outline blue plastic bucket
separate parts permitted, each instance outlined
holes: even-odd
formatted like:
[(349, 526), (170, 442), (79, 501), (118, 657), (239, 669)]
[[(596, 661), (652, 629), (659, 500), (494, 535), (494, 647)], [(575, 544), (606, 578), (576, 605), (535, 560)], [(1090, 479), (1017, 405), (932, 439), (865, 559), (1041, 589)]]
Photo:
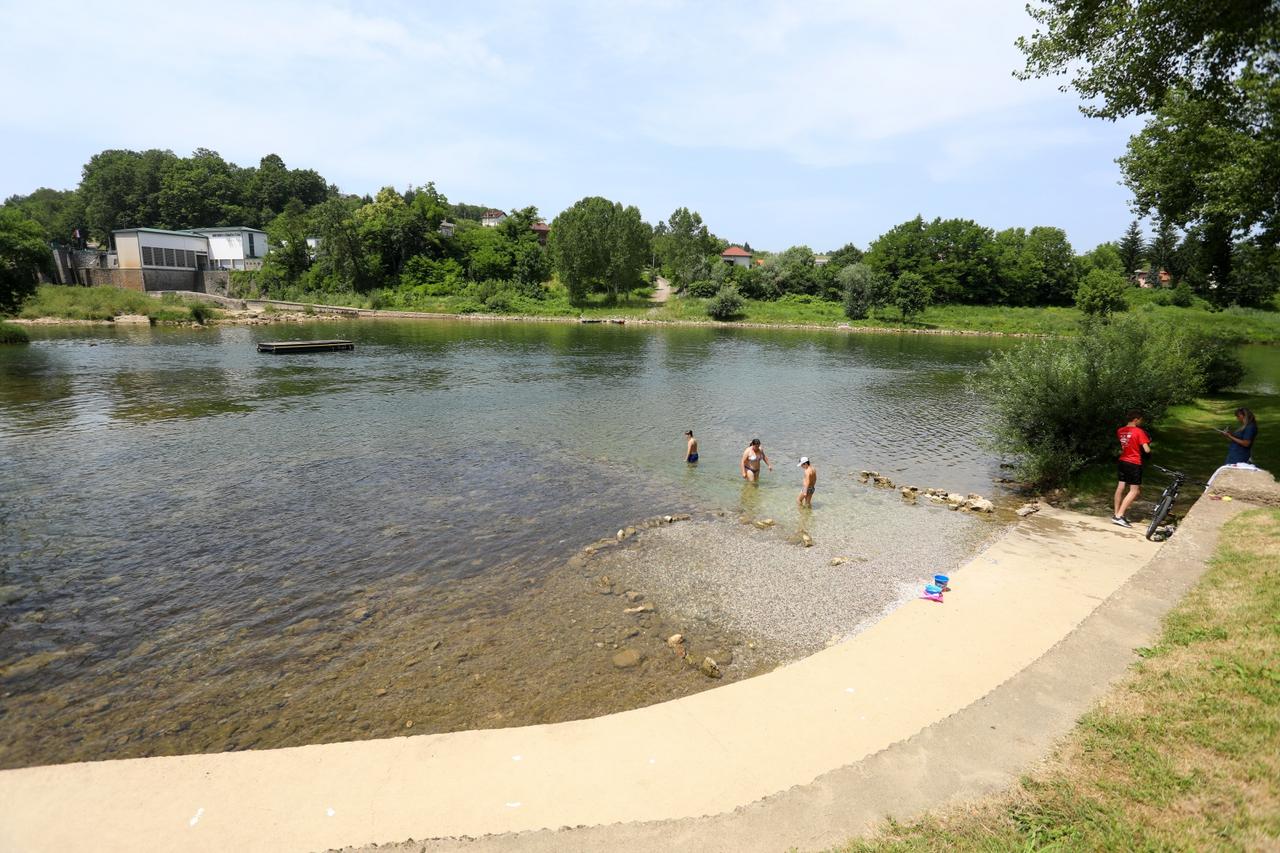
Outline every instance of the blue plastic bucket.
[(941, 574), (936, 574), (933, 578), (934, 583), (940, 587), (947, 587), (949, 584), (949, 576)]

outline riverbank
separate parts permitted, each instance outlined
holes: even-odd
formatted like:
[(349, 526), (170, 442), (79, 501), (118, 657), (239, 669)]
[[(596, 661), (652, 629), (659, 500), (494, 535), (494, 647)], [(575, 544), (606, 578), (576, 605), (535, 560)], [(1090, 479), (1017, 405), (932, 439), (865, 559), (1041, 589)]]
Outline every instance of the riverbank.
[[(102, 850), (180, 846), (185, 849), (310, 850), (360, 843), (468, 836), (719, 814), (813, 780), (824, 773), (876, 753), (973, 703), (1055, 645), (1138, 570), (1158, 547), (1110, 525), (1046, 508), (1022, 522), (988, 550), (955, 572), (945, 605), (915, 599), (855, 638), (753, 679), (626, 713), (552, 726), (509, 728), (276, 750), (33, 768), (0, 773), (0, 788), (13, 816), (7, 829), (17, 842), (57, 847), (92, 831)], [(582, 831), (553, 834), (552, 845), (572, 844)], [(772, 836), (804, 829), (776, 822)], [(1028, 584), (1053, 594), (1027, 595)]]
[[(1078, 334), (1083, 314), (1073, 307), (931, 306), (911, 322), (904, 322), (890, 310), (856, 322), (845, 317), (839, 304), (808, 296), (790, 296), (771, 301), (745, 300), (741, 317), (732, 321), (711, 321), (705, 314), (705, 300), (678, 296), (662, 302), (628, 296), (613, 306), (596, 300), (580, 306), (571, 305), (562, 292), (552, 289), (545, 300), (522, 298), (505, 312), (493, 312), (460, 296), (425, 300), (413, 310), (375, 307), (376, 300), (355, 294), (315, 294), (315, 301), (245, 299), (254, 312), (230, 311), (221, 322), (255, 322), (270, 318), (269, 307), (293, 318), (330, 315), (377, 318), (424, 319), (466, 319), (484, 321), (565, 322), (620, 320), (628, 323), (753, 328), (772, 328), (906, 334), (960, 334), (1022, 337)], [(191, 321), (189, 300), (200, 299), (199, 293), (186, 298), (167, 294), (157, 305), (145, 294), (111, 288), (42, 286), (20, 311), (19, 319), (109, 320), (119, 314), (143, 313), (160, 321)], [(1195, 329), (1209, 336), (1245, 343), (1280, 344), (1280, 311), (1233, 308), (1215, 312), (1200, 306), (1185, 308), (1157, 303), (1155, 292), (1132, 289), (1129, 294), (1131, 309)]]

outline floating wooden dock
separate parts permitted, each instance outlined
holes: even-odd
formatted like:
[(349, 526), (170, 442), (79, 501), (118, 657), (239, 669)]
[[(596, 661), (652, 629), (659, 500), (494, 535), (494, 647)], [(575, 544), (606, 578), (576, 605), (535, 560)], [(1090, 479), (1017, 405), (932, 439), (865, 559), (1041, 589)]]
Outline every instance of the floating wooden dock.
[(292, 353), (334, 351), (349, 351), (354, 350), (354, 342), (347, 340), (296, 340), (294, 341), (279, 341), (271, 342), (265, 341), (257, 343), (257, 351), (269, 353)]

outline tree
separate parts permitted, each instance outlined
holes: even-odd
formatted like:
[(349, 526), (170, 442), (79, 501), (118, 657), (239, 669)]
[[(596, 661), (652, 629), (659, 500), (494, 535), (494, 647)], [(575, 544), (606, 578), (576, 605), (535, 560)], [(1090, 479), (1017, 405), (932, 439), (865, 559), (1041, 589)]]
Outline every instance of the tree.
[(88, 236), (88, 230), (82, 198), (77, 190), (57, 190), (46, 188), (40, 188), (25, 196), (14, 195), (4, 201), (4, 206), (18, 210), (41, 225), (54, 242), (67, 245), (81, 245)]
[(79, 189), (85, 208), (85, 217), (93, 236), (105, 242), (113, 230), (132, 227), (155, 227), (161, 222), (156, 199), (161, 187), (162, 175), (177, 158), (172, 151), (151, 149), (147, 151), (107, 150), (94, 155), (84, 167)]
[(1063, 230), (1055, 227), (1038, 226), (1031, 229), (1024, 243), (1021, 262), (1022, 275), (1031, 300), (1025, 304), (1042, 305), (1070, 305), (1076, 289), (1076, 270), (1074, 252)]
[(900, 311), (904, 321), (909, 321), (924, 311), (932, 301), (932, 292), (924, 277), (917, 273), (911, 272), (904, 272), (894, 281), (892, 289), (892, 302)]
[(1157, 225), (1154, 235), (1147, 248), (1147, 256), (1150, 263), (1154, 283), (1159, 284), (1159, 274), (1161, 270), (1169, 271), (1170, 267), (1176, 266), (1174, 255), (1178, 246), (1178, 237), (1172, 224), (1166, 219), (1161, 218)]
[(177, 158), (168, 162), (161, 175), (160, 186), (154, 201), (159, 222), (164, 227), (179, 229), (236, 224), (241, 217), (232, 214), (232, 209), (240, 207), (236, 183), (232, 168), (217, 152), (206, 149), (197, 149), (190, 158)]
[(349, 199), (333, 198), (316, 207), (313, 213), (313, 223), (320, 242), (318, 255), (315, 262), (315, 273), (323, 284), (334, 289), (351, 288), (358, 291), (367, 291), (373, 287), (375, 279), (371, 272), (369, 260), (365, 256), (360, 234), (360, 227)]
[(312, 260), (311, 253), (307, 240), (310, 235), (309, 223), (304, 206), (294, 197), (286, 204), (284, 212), (275, 217), (267, 227), (268, 240), (273, 249), (267, 254), (263, 267), (267, 278), (277, 276), (288, 284), (296, 284), (310, 268)]
[(808, 246), (794, 246), (765, 259), (764, 267), (767, 271), (775, 290), (779, 293), (815, 294), (818, 289), (818, 279), (814, 252)]
[(682, 290), (694, 281), (704, 279), (709, 274), (710, 264), (707, 257), (714, 252), (713, 239), (699, 213), (680, 206), (674, 211), (660, 233), (655, 230), (654, 249), (677, 290)]
[(1075, 295), (1075, 306), (1088, 316), (1104, 318), (1115, 312), (1122, 312), (1128, 309), (1126, 294), (1128, 287), (1125, 277), (1116, 270), (1096, 269), (1089, 270), (1080, 283)]
[(1122, 257), (1115, 244), (1109, 242), (1100, 244), (1080, 257), (1083, 264), (1078, 277), (1082, 278), (1091, 270), (1105, 270), (1119, 274), (1122, 278), (1126, 278), (1126, 271)]
[(861, 263), (865, 253), (851, 242), (838, 249), (828, 253), (828, 266), (838, 270), (853, 264)]
[(928, 248), (925, 232), (926, 227), (922, 217), (918, 216), (913, 219), (892, 228), (887, 231), (870, 244), (862, 261), (874, 270), (894, 279), (905, 272), (919, 272), (928, 262)]
[(1027, 59), (1023, 78), (1071, 73), (1070, 86), (1082, 97), (1084, 114), (1111, 119), (1134, 115), (1150, 116), (1119, 162), (1139, 213), (1158, 212), (1160, 219), (1185, 230), (1200, 230), (1206, 279), (1218, 285), (1212, 296), (1221, 303), (1232, 296), (1233, 240), (1246, 237), (1267, 254), (1275, 253), (1280, 237), (1280, 193), (1258, 190), (1280, 186), (1280, 54), (1280, 3), (1257, 0), (1223, 0), (1211, 4), (1186, 0), (1048, 0), (1028, 9), (1041, 29), (1018, 42)]
[(994, 236), (991, 230), (970, 220), (954, 219), (936, 219), (924, 229), (925, 256), (917, 270), (928, 279), (935, 301), (942, 303), (995, 304), (1004, 301), (996, 271)]
[(1119, 254), (1123, 264), (1123, 270), (1126, 275), (1132, 276), (1141, 264), (1144, 245), (1138, 220), (1133, 220), (1118, 245)]
[(844, 313), (847, 317), (854, 320), (866, 318), (874, 310), (884, 305), (888, 295), (883, 275), (875, 272), (865, 264), (853, 263), (842, 268), (835, 274), (842, 289)]
[(552, 224), (549, 247), (553, 263), (573, 302), (582, 303), (590, 291), (607, 293), (611, 301), (616, 301), (619, 294), (632, 288), (639, 282), (641, 269), (648, 258), (651, 230), (643, 221), (637, 208), (616, 203), (600, 197), (586, 197), (557, 216)]
[(41, 273), (48, 273), (51, 266), (51, 255), (44, 229), (33, 219), (16, 210), (0, 206), (0, 315), (16, 312), (27, 297), (34, 293)]

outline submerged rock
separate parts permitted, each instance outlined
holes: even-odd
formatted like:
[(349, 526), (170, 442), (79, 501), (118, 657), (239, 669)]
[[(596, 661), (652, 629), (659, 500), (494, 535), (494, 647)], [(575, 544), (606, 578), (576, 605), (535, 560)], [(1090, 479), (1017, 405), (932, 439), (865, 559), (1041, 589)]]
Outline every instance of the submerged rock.
[(684, 636), (678, 632), (668, 637), (666, 641), (667, 646), (673, 648), (673, 649), (683, 644), (684, 640)]
[(621, 669), (628, 669), (636, 667), (641, 663), (643, 656), (637, 651), (631, 648), (627, 648), (619, 651), (612, 656), (612, 663), (614, 667)]
[(652, 604), (646, 603), (633, 607), (625, 608), (623, 612), (626, 614), (639, 614), (653, 612), (654, 608)]
[(716, 661), (708, 656), (704, 657), (698, 668), (701, 673), (710, 678), (718, 679), (722, 677), (722, 673), (720, 668)]
[(13, 585), (7, 585), (5, 586), (0, 586), (0, 605), (7, 605), (15, 603), (26, 597), (26, 592), (17, 586)]
[(804, 548), (813, 547), (814, 541), (810, 535), (806, 531), (801, 531), (799, 535), (799, 539)]
[(1024, 505), (1016, 511), (1017, 516), (1025, 518), (1039, 511), (1041, 507), (1038, 502), (1031, 502)]
[(829, 564), (834, 567), (835, 566), (839, 566), (849, 562), (849, 558), (841, 556), (839, 556), (831, 559)]

